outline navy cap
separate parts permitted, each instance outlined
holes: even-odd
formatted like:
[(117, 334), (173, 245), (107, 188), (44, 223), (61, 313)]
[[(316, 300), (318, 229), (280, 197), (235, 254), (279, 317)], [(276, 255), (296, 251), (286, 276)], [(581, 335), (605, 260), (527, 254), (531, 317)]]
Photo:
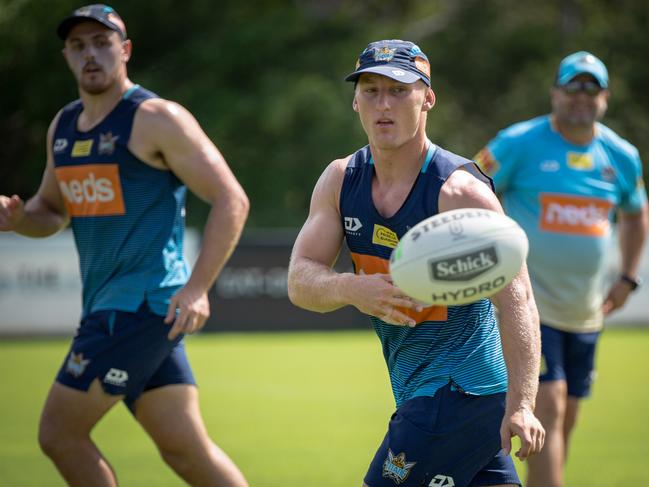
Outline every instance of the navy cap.
[(602, 89), (608, 88), (608, 72), (606, 67), (603, 62), (591, 53), (584, 51), (579, 51), (564, 58), (561, 62), (558, 69), (556, 79), (556, 85), (561, 87), (580, 74), (591, 74), (596, 80)]
[(76, 9), (73, 13), (62, 21), (57, 28), (57, 34), (62, 40), (66, 39), (71, 29), (80, 22), (90, 20), (98, 22), (110, 29), (119, 33), (122, 39), (126, 39), (126, 30), (125, 25), (122, 19), (112, 7), (101, 4), (93, 4)]
[(416, 44), (408, 41), (398, 40), (381, 40), (369, 44), (361, 54), (357, 61), (355, 71), (347, 76), (344, 80), (356, 82), (362, 73), (373, 73), (386, 76), (403, 83), (413, 83), (420, 79), (430, 88), (430, 64), (427, 57)]

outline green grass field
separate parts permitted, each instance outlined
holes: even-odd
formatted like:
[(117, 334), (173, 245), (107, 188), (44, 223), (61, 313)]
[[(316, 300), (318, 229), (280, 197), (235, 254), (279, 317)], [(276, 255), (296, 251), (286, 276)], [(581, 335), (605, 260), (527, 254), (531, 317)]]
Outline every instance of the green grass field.
[[(363, 474), (384, 433), (393, 405), (387, 375), (376, 337), (369, 331), (363, 332), (202, 335), (188, 339), (188, 349), (200, 387), (203, 412), (212, 438), (236, 460), (253, 487), (294, 486), (328, 487), (360, 486)], [(649, 487), (649, 329), (607, 330), (600, 343), (598, 376), (592, 398), (585, 402), (569, 462), (566, 487)], [(64, 485), (48, 460), (40, 452), (36, 441), (39, 412), (52, 379), (67, 349), (67, 340), (3, 340), (0, 344), (0, 369), (3, 375), (0, 408), (0, 487), (54, 487)], [(94, 437), (117, 471), (122, 486), (183, 486), (160, 459), (153, 444), (120, 404), (95, 428)], [(517, 461), (521, 473), (525, 466)]]

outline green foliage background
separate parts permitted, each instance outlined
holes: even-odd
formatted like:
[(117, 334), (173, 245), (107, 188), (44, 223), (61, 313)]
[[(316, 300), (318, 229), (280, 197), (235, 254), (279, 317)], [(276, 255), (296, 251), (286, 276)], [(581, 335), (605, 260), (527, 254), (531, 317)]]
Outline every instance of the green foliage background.
[[(356, 57), (369, 41), (384, 38), (404, 38), (416, 41), (431, 58), (433, 87), (439, 100), (429, 120), (429, 136), (442, 146), (471, 158), (501, 127), (548, 111), (548, 93), (558, 61), (568, 53), (585, 48), (603, 59), (610, 69), (612, 97), (606, 123), (637, 146), (645, 160), (649, 159), (649, 91), (645, 88), (649, 70), (649, 3), (630, 0), (552, 0), (545, 2), (526, 0), (401, 0), (397, 3), (380, 0), (251, 0), (133, 1), (117, 0), (111, 3), (126, 21), (135, 52), (128, 69), (132, 80), (189, 108), (226, 157), (252, 199), (250, 227), (297, 226), (304, 220), (312, 187), (327, 162), (350, 153), (366, 142), (351, 105), (352, 86), (342, 78), (353, 69)], [(80, 3), (65, 0), (0, 0), (0, 194), (17, 193), (25, 198), (36, 191), (44, 163), (44, 136), (50, 121), (60, 107), (77, 96), (75, 84), (60, 55), (61, 43), (54, 32), (59, 21)], [(203, 221), (207, 208), (190, 199), (188, 217), (190, 224)]]

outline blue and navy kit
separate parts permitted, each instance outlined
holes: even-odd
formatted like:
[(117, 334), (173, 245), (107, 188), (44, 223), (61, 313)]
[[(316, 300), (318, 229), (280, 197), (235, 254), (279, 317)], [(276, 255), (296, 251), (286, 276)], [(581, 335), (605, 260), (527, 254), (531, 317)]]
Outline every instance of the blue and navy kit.
[(497, 192), (502, 194), (504, 207), (507, 213), (520, 224), (528, 236), (530, 247), (527, 262), (535, 297), (542, 323), (569, 332), (595, 332), (603, 327), (602, 303), (604, 296), (607, 255), (610, 249), (611, 223), (616, 207), (627, 213), (639, 212), (647, 201), (642, 176), (642, 164), (636, 148), (599, 122), (595, 127), (595, 135), (590, 143), (583, 145), (572, 144), (561, 136), (549, 114), (513, 125), (501, 131), (476, 157), (476, 161), (489, 176), (493, 177)]
[(156, 169), (136, 158), (128, 149), (135, 114), (141, 103), (157, 96), (136, 85), (124, 95), (115, 108), (97, 126), (84, 133), (77, 129), (78, 119), (84, 107), (79, 99), (63, 108), (56, 127), (53, 141), (54, 169), (71, 223), (79, 256), (83, 293), (82, 319), (69, 352), (57, 375), (57, 382), (85, 392), (96, 378), (108, 394), (121, 395), (130, 409), (134, 410), (137, 399), (144, 391), (171, 384), (195, 384), (194, 379), (185, 351), (181, 335), (171, 342), (167, 337), (172, 325), (164, 322), (170, 298), (187, 281), (189, 272), (183, 256), (185, 186), (172, 172)]
[[(375, 317), (370, 319), (382, 344), (384, 357), (388, 367), (394, 396), (398, 406), (410, 398), (421, 396), (433, 396), (438, 389), (449, 383), (468, 394), (483, 395), (505, 392), (507, 387), (507, 374), (501, 348), (500, 336), (491, 301), (484, 299), (475, 303), (461, 306), (425, 308), (420, 314), (405, 310), (419, 324), (413, 328), (390, 325)], [(346, 239), (357, 274), (388, 273), (390, 253), (407, 230), (422, 220), (438, 213), (438, 199), (441, 187), (452, 172), (463, 166), (487, 183), (489, 179), (482, 175), (472, 162), (445, 150), (429, 142), (427, 157), (408, 197), (396, 214), (388, 218), (382, 216), (374, 207), (371, 191), (374, 174), (374, 165), (368, 145), (351, 156), (345, 174), (340, 195), (340, 211)]]
[(135, 312), (145, 300), (153, 312), (164, 316), (170, 298), (188, 279), (188, 268), (183, 257), (184, 205), (186, 188), (172, 172), (156, 169), (136, 158), (128, 149), (134, 117), (140, 103), (156, 95), (136, 85), (126, 93), (110, 114), (99, 124), (87, 132), (77, 130), (78, 118), (83, 109), (81, 99), (71, 103), (62, 110), (54, 135), (53, 148), (55, 173), (69, 214), (78, 252), (83, 289), (83, 317), (94, 311), (111, 309)]

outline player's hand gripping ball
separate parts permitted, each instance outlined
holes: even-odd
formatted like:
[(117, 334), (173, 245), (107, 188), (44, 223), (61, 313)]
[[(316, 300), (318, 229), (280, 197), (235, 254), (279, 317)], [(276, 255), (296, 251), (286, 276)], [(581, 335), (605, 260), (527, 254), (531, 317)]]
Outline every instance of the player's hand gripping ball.
[(525, 232), (515, 221), (505, 215), (491, 210), (476, 208), (463, 208), (437, 214), (420, 222), (405, 234), (393, 252), (390, 261), (390, 271), (394, 284), (410, 297), (424, 304), (449, 306), (470, 303), (493, 295), (505, 287), (519, 272), (528, 252), (528, 242)]

